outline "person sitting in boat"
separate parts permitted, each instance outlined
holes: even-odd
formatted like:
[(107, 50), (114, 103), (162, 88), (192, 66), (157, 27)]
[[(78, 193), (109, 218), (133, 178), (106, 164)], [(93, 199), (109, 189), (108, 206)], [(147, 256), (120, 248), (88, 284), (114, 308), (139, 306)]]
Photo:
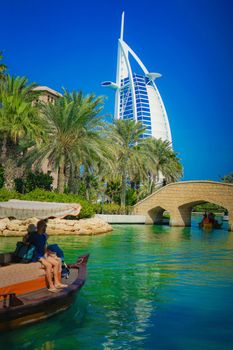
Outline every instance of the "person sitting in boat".
[(203, 218), (200, 224), (201, 224), (202, 227), (204, 224), (209, 224), (210, 223), (207, 213), (205, 212), (203, 216)]
[(221, 225), (218, 221), (218, 220), (215, 219), (215, 214), (211, 212), (212, 213), (209, 213), (208, 217), (210, 222), (213, 226), (215, 228), (221, 228), (222, 224), (221, 222)]
[(216, 220), (215, 219), (215, 213), (214, 215), (211, 211), (208, 215), (209, 222), (212, 224), (214, 224)]
[[(37, 222), (37, 231), (29, 234), (28, 239), (29, 243), (33, 244), (36, 248), (36, 256), (35, 261), (40, 261), (44, 267), (49, 287), (48, 290), (55, 293), (59, 291), (59, 289), (67, 287), (67, 285), (60, 283), (60, 279), (59, 277), (61, 269), (61, 260), (57, 257), (55, 258), (46, 252), (47, 240), (48, 236), (46, 232), (47, 225), (44, 219)], [(54, 282), (53, 280), (54, 277)]]
[(23, 243), (25, 244), (29, 244), (29, 237), (31, 233), (35, 233), (37, 229), (35, 225), (33, 224), (29, 224), (27, 228), (27, 233), (23, 238)]

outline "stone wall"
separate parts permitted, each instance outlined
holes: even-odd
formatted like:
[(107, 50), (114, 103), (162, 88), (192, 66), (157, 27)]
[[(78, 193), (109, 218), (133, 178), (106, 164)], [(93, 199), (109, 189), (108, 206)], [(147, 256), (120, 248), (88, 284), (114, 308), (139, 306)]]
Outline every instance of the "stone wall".
[[(50, 235), (93, 235), (110, 232), (112, 231), (112, 227), (108, 223), (103, 220), (99, 218), (91, 218), (89, 219), (74, 220), (56, 219), (52, 219), (48, 220), (47, 227), (47, 233)], [(32, 223), (36, 225), (38, 218), (32, 218), (24, 220), (12, 220), (5, 218), (0, 220), (0, 236), (23, 236), (27, 233), (27, 229), (28, 225)]]

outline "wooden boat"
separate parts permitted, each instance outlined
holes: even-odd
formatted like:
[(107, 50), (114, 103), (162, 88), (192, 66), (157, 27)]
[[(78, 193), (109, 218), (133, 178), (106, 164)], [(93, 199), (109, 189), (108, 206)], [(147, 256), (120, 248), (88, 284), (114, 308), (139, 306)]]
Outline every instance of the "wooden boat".
[[(87, 270), (86, 267), (89, 256), (88, 254), (78, 257), (77, 262), (73, 264), (68, 265), (70, 272), (69, 278), (61, 281), (69, 286), (56, 293), (52, 293), (48, 291), (46, 284), (44, 272), (40, 271), (41, 267), (41, 263), (31, 263), (27, 264), (15, 263), (11, 263), (13, 254), (8, 252), (7, 254), (0, 254), (0, 332), (3, 331), (16, 328), (25, 325), (37, 322), (52, 316), (68, 308), (72, 303), (77, 292), (81, 289), (85, 282)], [(4, 284), (2, 277), (6, 276), (9, 280), (8, 285)], [(27, 270), (28, 280), (19, 272)], [(15, 271), (15, 275), (10, 273), (10, 270)], [(3, 287), (1, 287), (1, 282), (3, 283)]]
[(201, 228), (207, 230), (217, 229), (221, 229), (222, 225), (222, 223), (215, 222), (214, 224), (212, 223), (201, 223), (203, 222), (199, 223), (199, 228)]

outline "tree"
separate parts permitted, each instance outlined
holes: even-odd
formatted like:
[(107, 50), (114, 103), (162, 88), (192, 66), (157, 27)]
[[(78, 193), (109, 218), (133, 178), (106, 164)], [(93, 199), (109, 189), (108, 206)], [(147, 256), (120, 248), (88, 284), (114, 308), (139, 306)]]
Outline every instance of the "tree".
[(220, 179), (221, 182), (228, 183), (233, 183), (233, 172), (230, 173), (226, 175), (221, 178)]
[(0, 121), (1, 143), (1, 160), (5, 167), (5, 186), (9, 188), (13, 187), (13, 179), (15, 175), (15, 167), (20, 154), (18, 148), (20, 140), (26, 137), (37, 140), (41, 137), (43, 127), (37, 106), (33, 104), (33, 100), (39, 94), (32, 91), (36, 84), (28, 84), (27, 78), (23, 77), (13, 77), (9, 75), (6, 75), (4, 80), (0, 81)]
[(58, 170), (58, 192), (64, 192), (67, 172), (69, 176), (76, 171), (80, 171), (81, 166), (85, 168), (99, 159), (104, 158), (104, 152), (103, 141), (100, 135), (100, 131), (102, 127), (102, 117), (96, 116), (102, 111), (103, 97), (97, 97), (93, 94), (87, 96), (83, 96), (82, 92), (77, 93), (75, 92), (71, 93), (65, 91), (64, 96), (56, 100), (54, 104), (41, 104), (41, 111), (44, 119), (45, 133), (45, 138), (43, 143), (33, 151), (34, 155), (34, 159), (38, 164), (47, 159), (54, 169)]
[[(35, 137), (33, 138), (40, 137), (43, 127), (39, 115), (39, 111), (36, 105), (33, 104), (33, 100), (39, 94), (32, 89), (37, 85), (35, 83), (29, 84), (27, 78), (23, 77), (14, 77), (7, 75), (5, 80), (0, 83), (0, 101), (1, 105), (0, 112), (0, 130), (5, 136), (5, 143), (7, 137), (15, 144), (22, 138), (26, 136)], [(3, 147), (7, 146), (4, 143)], [(4, 154), (5, 149), (3, 151)]]
[[(7, 69), (7, 67), (4, 63), (0, 63), (0, 80), (3, 80), (5, 77), (5, 73)], [(3, 58), (3, 53), (4, 52), (0, 51), (0, 62)]]
[[(148, 195), (154, 191), (158, 183), (159, 178), (161, 175), (165, 178), (167, 182), (177, 181), (182, 174), (182, 167), (176, 153), (172, 149), (170, 143), (167, 141), (158, 140), (154, 138), (143, 138), (143, 134), (145, 129), (141, 123), (130, 120), (116, 120), (113, 125), (109, 127), (110, 131), (109, 138), (108, 136), (109, 147), (112, 147), (112, 152), (116, 155), (115, 160), (115, 167), (113, 168), (113, 172), (116, 178), (120, 179), (121, 191), (121, 206), (125, 207), (126, 199), (127, 186), (131, 183), (131, 187), (141, 192), (142, 187), (144, 187), (144, 196), (145, 194), (145, 185), (147, 188), (146, 195)], [(132, 186), (133, 182), (136, 186)]]
[(133, 180), (135, 177), (146, 178), (146, 173), (144, 151), (145, 153), (144, 145), (148, 140), (141, 138), (145, 130), (142, 124), (133, 120), (116, 120), (113, 124), (109, 126), (109, 133), (108, 138), (109, 146), (112, 150), (112, 153), (115, 154), (115, 165), (113, 169), (115, 176), (119, 178), (121, 186), (121, 206), (125, 208), (126, 200), (126, 195), (127, 181)]
[(52, 176), (43, 172), (36, 170), (35, 172), (29, 171), (26, 174), (24, 178), (17, 178), (13, 181), (15, 181), (15, 188), (17, 192), (23, 193), (27, 193), (32, 191), (36, 189), (36, 188), (40, 188), (51, 192), (53, 180)]
[(145, 145), (146, 151), (146, 158), (147, 166), (149, 171), (148, 175), (148, 191), (149, 189), (148, 195), (152, 193), (158, 185), (158, 181), (160, 181), (162, 176), (166, 183), (177, 181), (182, 175), (182, 166), (179, 159), (177, 155), (173, 150), (169, 141), (160, 139), (150, 138)]

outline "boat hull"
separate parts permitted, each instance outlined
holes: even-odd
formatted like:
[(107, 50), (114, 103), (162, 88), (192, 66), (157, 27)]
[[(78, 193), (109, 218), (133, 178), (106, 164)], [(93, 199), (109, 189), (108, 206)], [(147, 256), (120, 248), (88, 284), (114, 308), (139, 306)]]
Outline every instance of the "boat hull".
[[(72, 300), (68, 301), (67, 299), (65, 303), (57, 303), (54, 305), (48, 305), (45, 304), (38, 307), (30, 308), (17, 312), (18, 313), (14, 312), (13, 313), (9, 312), (5, 313), (3, 317), (0, 318), (0, 331), (3, 331), (20, 327), (24, 325), (35, 323), (48, 318), (67, 309), (72, 303)], [(47, 309), (46, 308), (47, 305)]]
[(0, 307), (0, 331), (11, 330), (26, 325), (35, 323), (55, 315), (69, 308), (72, 304), (79, 290), (81, 289), (85, 282), (86, 276), (86, 263), (88, 259), (88, 255), (86, 255), (78, 258), (85, 258), (81, 264), (75, 263), (71, 269), (72, 273), (72, 282), (68, 286), (57, 293), (51, 293), (46, 290), (41, 290), (37, 292), (25, 294), (17, 298), (24, 304), (11, 307)]
[(204, 223), (199, 223), (199, 228), (201, 228), (208, 231), (209, 230), (216, 229), (220, 229), (222, 228), (222, 224), (216, 223), (217, 224), (207, 223), (202, 224)]

